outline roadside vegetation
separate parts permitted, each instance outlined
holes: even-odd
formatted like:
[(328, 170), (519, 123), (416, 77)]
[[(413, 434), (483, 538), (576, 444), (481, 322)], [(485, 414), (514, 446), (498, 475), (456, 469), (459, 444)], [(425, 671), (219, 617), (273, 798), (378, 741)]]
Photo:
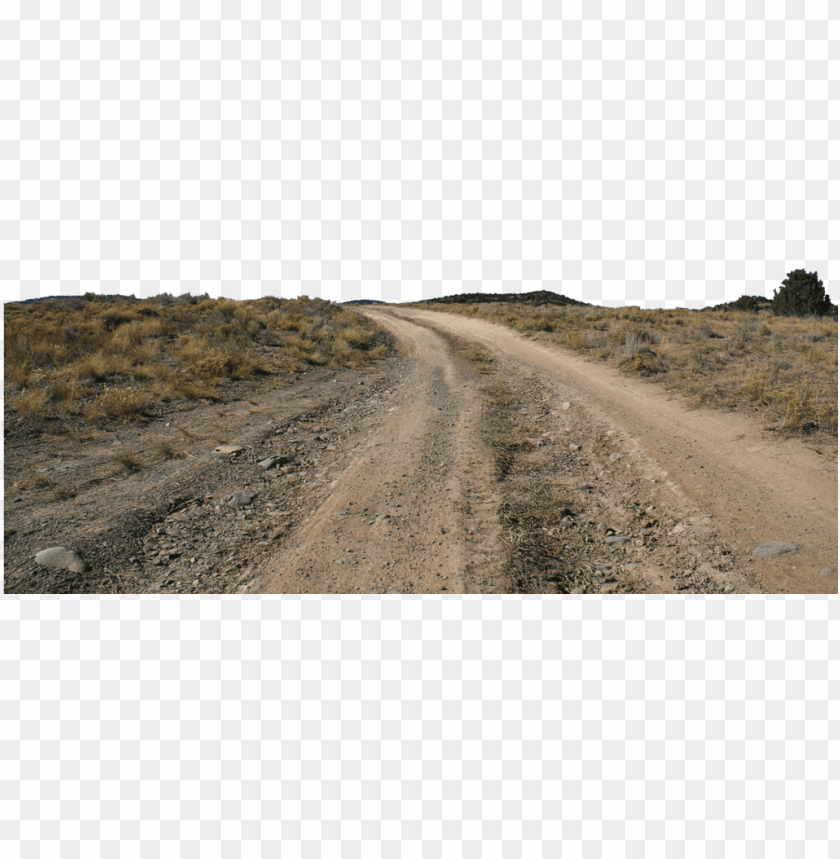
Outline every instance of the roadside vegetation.
[(477, 317), (507, 326), (612, 365), (625, 372), (654, 380), (697, 403), (757, 414), (776, 429), (799, 435), (813, 435), (814, 442), (834, 447), (838, 424), (838, 322), (834, 316), (776, 315), (770, 306), (758, 311), (582, 307), (526, 306), (513, 303), (440, 304), (424, 302), (422, 308)]
[(50, 299), (30, 304), (7, 303), (4, 307), (4, 386), (6, 407), (11, 405), (20, 416), (82, 416), (90, 425), (136, 419), (156, 403), (214, 397), (226, 381), (292, 375), (310, 366), (359, 368), (388, 354), (384, 333), (365, 317), (322, 299), (279, 299), (272, 297), (249, 301), (165, 295), (139, 301), (129, 298), (88, 295), (71, 299)]

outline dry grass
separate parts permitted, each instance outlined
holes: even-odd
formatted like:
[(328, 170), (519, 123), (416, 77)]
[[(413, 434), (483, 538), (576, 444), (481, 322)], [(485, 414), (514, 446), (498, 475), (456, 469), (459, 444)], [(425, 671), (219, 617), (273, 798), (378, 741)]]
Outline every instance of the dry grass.
[(59, 502), (70, 499), (76, 496), (76, 493), (63, 487), (58, 487), (51, 491), (48, 497), (51, 502)]
[(475, 305), (442, 304), (430, 306), (435, 310), (473, 316), (500, 323), (620, 368), (624, 372), (646, 377), (690, 398), (693, 402), (754, 413), (777, 428), (803, 435), (838, 436), (838, 322), (827, 318), (774, 317), (770, 312), (708, 311), (681, 309), (542, 307), (488, 303)]
[(129, 453), (124, 453), (114, 458), (115, 470), (129, 474), (133, 474), (143, 469), (143, 463), (133, 455)]
[(21, 415), (83, 415), (90, 425), (113, 420), (132, 421), (155, 401), (213, 399), (219, 386), (227, 381), (294, 373), (309, 366), (362, 367), (389, 354), (384, 335), (366, 318), (330, 302), (305, 297), (293, 300), (270, 298), (242, 302), (204, 297), (163, 295), (137, 302), (126, 299), (109, 300), (89, 293), (83, 298), (64, 300), (52, 299), (29, 305), (12, 303), (4, 305), (4, 380), (7, 399)]
[(22, 417), (32, 414), (40, 413), (44, 408), (49, 398), (46, 390), (42, 388), (30, 388), (22, 391), (15, 400), (15, 407), (18, 414)]
[(165, 460), (179, 459), (184, 457), (186, 455), (183, 451), (177, 450), (171, 446), (168, 442), (161, 442), (157, 444), (155, 451), (158, 456)]

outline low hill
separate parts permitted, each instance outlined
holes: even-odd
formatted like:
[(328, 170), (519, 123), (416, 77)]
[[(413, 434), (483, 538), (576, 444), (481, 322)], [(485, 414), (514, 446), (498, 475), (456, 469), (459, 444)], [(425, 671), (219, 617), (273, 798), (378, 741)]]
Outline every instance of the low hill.
[(575, 305), (580, 306), (593, 306), (587, 303), (575, 300), (560, 294), (544, 290), (521, 293), (465, 293), (418, 301), (413, 304), (474, 304), (497, 303), (513, 303), (534, 306), (546, 305), (563, 306)]
[(356, 300), (352, 300), (341, 302), (341, 304), (346, 305), (382, 305), (388, 303), (383, 301), (370, 299), (358, 299)]

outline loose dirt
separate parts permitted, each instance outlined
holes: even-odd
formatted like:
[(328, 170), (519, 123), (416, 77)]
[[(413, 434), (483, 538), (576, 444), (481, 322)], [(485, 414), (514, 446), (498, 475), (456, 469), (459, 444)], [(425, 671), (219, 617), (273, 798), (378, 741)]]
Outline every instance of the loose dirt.
[[(5, 447), (5, 592), (570, 593), (828, 593), (837, 591), (836, 573), (820, 574), (837, 563), (837, 465), (793, 440), (782, 441), (744, 417), (708, 409), (696, 410), (658, 388), (491, 323), (422, 310), (379, 306), (359, 309), (390, 332), (393, 357), (361, 371), (314, 369), (281, 385), (271, 380), (230, 384), (223, 401), (160, 410), (149, 421), (75, 440), (54, 434), (61, 429), (7, 413)], [(90, 566), (82, 573), (37, 566), (33, 555), (54, 545), (77, 550)], [(754, 547), (769, 540), (796, 543), (798, 551), (775, 558), (753, 557)], [(275, 453), (292, 459), (277, 469), (258, 464)], [(174, 460), (159, 454), (161, 441), (184, 455)], [(221, 445), (241, 446), (237, 453), (216, 453)]]

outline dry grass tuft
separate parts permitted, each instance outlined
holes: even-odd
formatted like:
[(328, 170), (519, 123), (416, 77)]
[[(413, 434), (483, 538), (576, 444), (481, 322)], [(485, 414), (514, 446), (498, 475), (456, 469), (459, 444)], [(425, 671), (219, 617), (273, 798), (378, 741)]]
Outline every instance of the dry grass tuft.
[(48, 396), (47, 391), (42, 388), (32, 388), (30, 389), (24, 389), (18, 396), (15, 401), (15, 406), (16, 410), (21, 417), (40, 413), (43, 409), (48, 400)]
[(63, 487), (59, 487), (51, 491), (48, 497), (51, 502), (59, 502), (76, 497), (76, 493)]
[(132, 474), (142, 470), (143, 466), (142, 462), (130, 453), (124, 453), (114, 458), (116, 469), (125, 473)]
[(156, 454), (165, 460), (179, 459), (185, 457), (186, 455), (183, 451), (177, 450), (170, 445), (169, 443), (164, 441), (157, 444), (156, 449)]
[(144, 392), (127, 389), (106, 389), (104, 393), (88, 404), (84, 411), (86, 421), (91, 425), (95, 425), (108, 418), (118, 419), (127, 422), (142, 413), (148, 405), (150, 400), (149, 395)]

